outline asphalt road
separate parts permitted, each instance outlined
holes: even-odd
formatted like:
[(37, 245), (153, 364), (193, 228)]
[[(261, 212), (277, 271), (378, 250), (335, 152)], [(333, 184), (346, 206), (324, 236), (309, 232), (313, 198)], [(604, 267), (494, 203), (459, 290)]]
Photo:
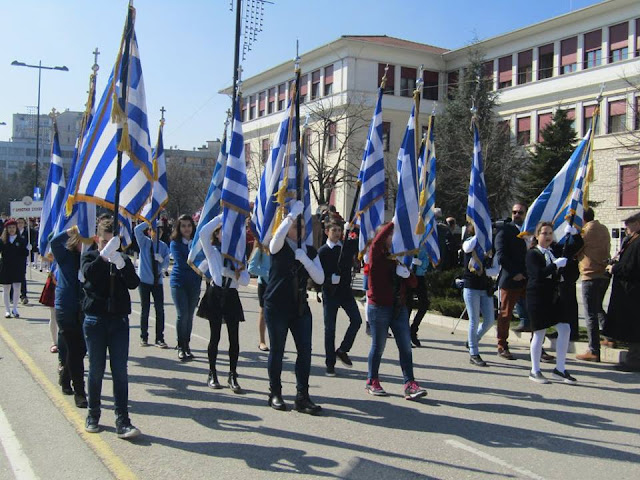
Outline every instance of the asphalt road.
[[(436, 478), (441, 479), (525, 478), (532, 479), (636, 479), (640, 477), (640, 411), (638, 407), (640, 374), (615, 371), (610, 365), (569, 362), (567, 367), (580, 382), (576, 387), (563, 384), (537, 385), (527, 379), (529, 365), (527, 348), (514, 345), (512, 349), (519, 359), (510, 363), (495, 356), (492, 338), (483, 340), (480, 351), (491, 366), (483, 370), (469, 365), (462, 334), (425, 324), (420, 331), (423, 348), (413, 350), (416, 378), (430, 393), (422, 402), (408, 402), (402, 397), (402, 380), (395, 343), (390, 338), (381, 369), (381, 382), (391, 396), (380, 398), (367, 395), (364, 389), (369, 338), (361, 330), (352, 351), (353, 369), (338, 367), (338, 378), (324, 377), (322, 308), (312, 297), (314, 348), (310, 394), (325, 409), (322, 416), (312, 417), (293, 412), (276, 412), (267, 406), (266, 354), (257, 350), (257, 299), (254, 285), (240, 290), (247, 321), (241, 325), (240, 383), (247, 393), (237, 396), (228, 389), (213, 391), (206, 387), (208, 323), (196, 318), (191, 348), (198, 357), (191, 363), (179, 363), (176, 351), (138, 346), (140, 304), (134, 291), (129, 369), (131, 418), (144, 434), (133, 442), (116, 439), (113, 423), (111, 385), (108, 373), (103, 389), (102, 433), (83, 433), (84, 414), (57, 388), (56, 359), (49, 351), (48, 309), (35, 304), (45, 276), (35, 271), (29, 287), (32, 305), (20, 308), (22, 318), (0, 320), (0, 479), (105, 479), (109, 478), (172, 479), (230, 478), (273, 479), (315, 478), (382, 479)], [(289, 340), (283, 375), (285, 400), (292, 404), (295, 392), (293, 341)], [(166, 341), (175, 346), (175, 313), (166, 281)], [(223, 378), (228, 368), (224, 328), (217, 368)], [(346, 316), (339, 314), (338, 336), (346, 329)], [(554, 367), (543, 365), (543, 372)]]

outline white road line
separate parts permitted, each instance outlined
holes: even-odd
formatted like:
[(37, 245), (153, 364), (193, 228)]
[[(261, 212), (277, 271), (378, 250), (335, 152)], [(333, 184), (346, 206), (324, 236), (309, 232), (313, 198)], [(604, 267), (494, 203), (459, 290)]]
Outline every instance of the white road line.
[(34, 480), (38, 478), (32, 469), (30, 461), (23, 450), (17, 437), (1, 407), (0, 409), (0, 442), (3, 447), (15, 477), (18, 480)]
[(522, 475), (535, 480), (545, 480), (544, 478), (528, 470), (510, 464), (501, 459), (491, 455), (471, 446), (469, 446), (456, 440), (451, 439), (447, 439), (446, 443), (456, 448), (466, 451), (491, 462), (499, 465), (516, 472)]

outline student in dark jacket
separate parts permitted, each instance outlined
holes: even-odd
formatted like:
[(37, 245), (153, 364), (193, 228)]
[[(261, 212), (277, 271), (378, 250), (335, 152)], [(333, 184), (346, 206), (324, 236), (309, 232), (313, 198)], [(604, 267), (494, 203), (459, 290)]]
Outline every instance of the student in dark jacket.
[(70, 378), (73, 386), (75, 404), (79, 408), (87, 408), (84, 377), (84, 358), (86, 354), (86, 346), (83, 331), (83, 323), (84, 317), (81, 306), (82, 288), (80, 280), (80, 255), (82, 247), (81, 240), (77, 227), (73, 227), (54, 236), (49, 243), (57, 265), (55, 297), (55, 317), (65, 344), (65, 356), (62, 360), (63, 371), (60, 379)]
[[(25, 266), (28, 253), (26, 240), (18, 234), (16, 221), (12, 219), (5, 221), (3, 233), (0, 239), (0, 253), (2, 257), (0, 264), (0, 283), (3, 287), (5, 308), (6, 309), (5, 318), (10, 318), (12, 315), (18, 319), (19, 315), (17, 308), (20, 286), (25, 279)], [(13, 306), (11, 309), (10, 298), (10, 293), (13, 288)]]
[(551, 249), (553, 253), (556, 257), (567, 257), (567, 264), (564, 268), (560, 270), (559, 297), (559, 303), (562, 310), (562, 317), (570, 326), (570, 341), (579, 341), (578, 314), (578, 307), (576, 287), (576, 283), (580, 275), (577, 256), (578, 252), (582, 249), (584, 242), (576, 227), (572, 227), (568, 230), (570, 234), (565, 244), (553, 243)]
[(114, 227), (113, 218), (103, 218), (97, 225), (96, 244), (81, 257), (81, 271), (85, 279), (82, 305), (85, 316), (83, 327), (89, 356), (88, 395), (89, 410), (84, 429), (91, 434), (100, 431), (99, 422), (101, 411), (101, 391), (106, 362), (106, 355), (108, 349), (113, 385), (113, 393), (116, 418), (116, 433), (119, 438), (128, 439), (137, 437), (141, 431), (132, 425), (128, 413), (128, 380), (127, 367), (129, 344), (129, 321), (128, 316), (131, 312), (131, 302), (129, 291), (138, 288), (139, 278), (129, 257), (118, 251), (120, 244), (119, 237), (113, 237)]
[[(348, 355), (362, 322), (361, 316), (351, 288), (351, 275), (354, 259), (358, 252), (358, 238), (348, 238), (342, 243), (343, 225), (334, 220), (325, 230), (327, 237), (326, 243), (318, 249), (318, 254), (324, 273), (324, 282), (322, 286), (325, 333), (325, 353), (326, 375), (335, 376), (336, 357), (346, 366), (352, 368), (352, 362)], [(335, 339), (336, 319), (339, 308), (343, 308), (349, 319), (349, 325), (339, 348), (335, 350)]]
[(537, 383), (550, 383), (540, 370), (540, 363), (542, 347), (547, 327), (555, 326), (558, 333), (556, 348), (556, 367), (551, 374), (554, 379), (571, 384), (576, 384), (576, 379), (565, 370), (565, 363), (569, 342), (570, 326), (562, 316), (563, 312), (558, 299), (559, 270), (567, 265), (567, 257), (556, 258), (551, 250), (551, 245), (553, 241), (553, 224), (549, 222), (541, 222), (536, 227), (535, 234), (537, 245), (530, 249), (526, 255), (527, 282), (526, 300), (533, 336), (530, 346), (532, 368), (529, 377), (533, 381)]
[[(26, 273), (27, 264), (27, 259), (33, 260), (33, 255), (34, 245), (37, 245), (37, 232), (32, 228), (27, 226), (26, 220), (23, 218), (19, 218), (16, 220), (19, 234), (27, 244), (28, 255), (23, 267)], [(21, 283), (20, 292), (20, 299), (24, 306), (28, 304), (26, 274), (25, 275)]]

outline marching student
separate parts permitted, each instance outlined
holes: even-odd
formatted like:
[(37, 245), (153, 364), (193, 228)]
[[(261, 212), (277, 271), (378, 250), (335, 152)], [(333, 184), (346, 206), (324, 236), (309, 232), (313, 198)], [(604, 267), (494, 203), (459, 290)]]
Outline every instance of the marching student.
[(312, 317), (307, 301), (306, 283), (309, 277), (317, 284), (324, 284), (324, 273), (315, 249), (303, 243), (299, 249), (297, 245), (298, 236), (304, 238), (304, 222), (301, 223), (302, 229), (298, 231), (296, 218), (303, 212), (304, 207), (301, 201), (295, 201), (288, 215), (279, 226), (270, 242), (271, 263), (269, 278), (264, 296), (264, 311), (270, 343), (270, 350), (268, 360), (268, 368), (270, 387), (269, 404), (273, 409), (285, 411), (287, 407), (282, 397), (282, 387), (281, 382), (282, 362), (287, 335), (290, 329), (295, 342), (297, 353), (295, 372), (297, 393), (294, 408), (300, 412), (313, 415), (319, 414), (322, 408), (311, 401), (308, 393), (311, 357)]
[[(3, 287), (5, 310), (5, 318), (9, 318), (12, 316), (16, 318), (20, 317), (17, 307), (20, 293), (21, 283), (26, 279), (26, 260), (28, 255), (27, 240), (17, 233), (17, 222), (11, 218), (4, 223), (4, 229), (0, 238), (0, 253), (2, 257), (0, 264), (0, 283)], [(13, 306), (11, 309), (10, 294), (13, 289), (12, 301)]]
[[(158, 239), (156, 233), (143, 221), (135, 227), (134, 232), (139, 248), (139, 261), (137, 271), (140, 281), (139, 289), (141, 306), (140, 335), (140, 346), (148, 346), (148, 323), (150, 311), (151, 296), (153, 296), (156, 324), (154, 346), (164, 349), (168, 348), (164, 338), (165, 317), (164, 312), (163, 272), (169, 268), (169, 249), (165, 243)], [(150, 237), (145, 234), (149, 231)]]
[(228, 386), (235, 393), (243, 393), (238, 381), (237, 368), (239, 353), (239, 323), (244, 321), (244, 313), (237, 289), (239, 285), (244, 286), (248, 285), (250, 279), (247, 270), (237, 272), (224, 266), (223, 258), (221, 254), (222, 224), (222, 213), (203, 226), (199, 234), (199, 239), (208, 262), (209, 271), (212, 277), (211, 283), (207, 285), (205, 294), (201, 302), (198, 316), (204, 316), (209, 320), (210, 328), (210, 339), (208, 347), (209, 371), (207, 382), (208, 386), (214, 389), (222, 388), (218, 380), (216, 366), (222, 323), (226, 323), (229, 341), (229, 365)]
[(541, 374), (540, 367), (540, 361), (546, 329), (554, 325), (558, 333), (556, 348), (556, 367), (551, 374), (553, 378), (569, 384), (578, 383), (565, 369), (565, 361), (569, 343), (570, 327), (567, 319), (562, 317), (563, 311), (558, 296), (559, 270), (567, 264), (567, 257), (556, 258), (550, 248), (553, 241), (553, 224), (549, 222), (540, 222), (535, 229), (535, 237), (537, 241), (537, 245), (528, 250), (525, 258), (527, 278), (526, 302), (533, 332), (533, 338), (530, 345), (531, 365), (530, 380), (542, 384), (549, 383), (548, 379)]
[(369, 252), (370, 258), (369, 288), (367, 292), (368, 304), (368, 319), (370, 324), (372, 343), (368, 358), (368, 377), (365, 388), (368, 393), (377, 396), (385, 396), (386, 394), (379, 381), (379, 368), (386, 343), (388, 328), (392, 330), (399, 350), (400, 362), (404, 380), (404, 394), (406, 400), (413, 400), (426, 395), (426, 390), (421, 388), (414, 379), (412, 355), (406, 296), (408, 288), (415, 288), (417, 284), (416, 276), (404, 265), (390, 258), (394, 224), (390, 222), (380, 227), (373, 241)]
[(89, 358), (88, 391), (88, 414), (85, 424), (85, 430), (90, 433), (100, 432), (101, 398), (102, 384), (106, 363), (106, 355), (108, 349), (113, 387), (114, 406), (116, 417), (116, 433), (119, 438), (130, 439), (139, 436), (141, 431), (132, 425), (128, 413), (128, 377), (127, 368), (129, 345), (129, 320), (128, 316), (131, 312), (131, 300), (129, 291), (137, 288), (140, 282), (130, 258), (118, 250), (120, 243), (119, 237), (114, 237), (114, 220), (110, 217), (101, 219), (97, 226), (96, 242), (81, 258), (81, 271), (85, 280), (83, 287), (85, 295), (82, 301), (82, 306), (85, 317), (83, 326)]
[[(357, 333), (362, 323), (362, 319), (351, 288), (351, 275), (354, 259), (358, 252), (358, 238), (346, 238), (343, 245), (342, 239), (343, 233), (343, 225), (334, 220), (329, 223), (324, 230), (328, 241), (318, 249), (318, 254), (324, 273), (324, 282), (322, 286), (322, 291), (325, 334), (324, 339), (326, 372), (327, 376), (335, 376), (336, 357), (347, 367), (352, 367), (352, 362), (348, 354), (354, 342)], [(335, 343), (336, 319), (339, 308), (343, 309), (349, 318), (349, 325), (340, 346), (336, 350)]]
[(188, 361), (194, 358), (189, 346), (193, 324), (193, 319), (200, 294), (201, 278), (189, 265), (187, 261), (189, 252), (196, 228), (192, 217), (186, 214), (180, 216), (175, 223), (171, 237), (170, 250), (174, 263), (170, 278), (171, 293), (177, 312), (176, 326), (178, 357), (181, 361)]

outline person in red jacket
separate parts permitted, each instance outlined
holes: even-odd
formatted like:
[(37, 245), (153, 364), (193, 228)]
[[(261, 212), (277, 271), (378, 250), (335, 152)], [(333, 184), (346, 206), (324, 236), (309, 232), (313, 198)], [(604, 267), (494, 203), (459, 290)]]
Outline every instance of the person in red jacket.
[(369, 253), (369, 275), (367, 315), (370, 324), (372, 343), (368, 358), (368, 377), (365, 389), (369, 394), (385, 397), (386, 393), (380, 384), (378, 373), (387, 338), (388, 329), (391, 328), (398, 347), (401, 367), (404, 379), (404, 392), (406, 400), (413, 400), (426, 395), (426, 391), (419, 386), (414, 377), (408, 313), (406, 305), (407, 289), (417, 287), (417, 279), (406, 266), (390, 258), (393, 229), (393, 222), (381, 226), (373, 241)]

